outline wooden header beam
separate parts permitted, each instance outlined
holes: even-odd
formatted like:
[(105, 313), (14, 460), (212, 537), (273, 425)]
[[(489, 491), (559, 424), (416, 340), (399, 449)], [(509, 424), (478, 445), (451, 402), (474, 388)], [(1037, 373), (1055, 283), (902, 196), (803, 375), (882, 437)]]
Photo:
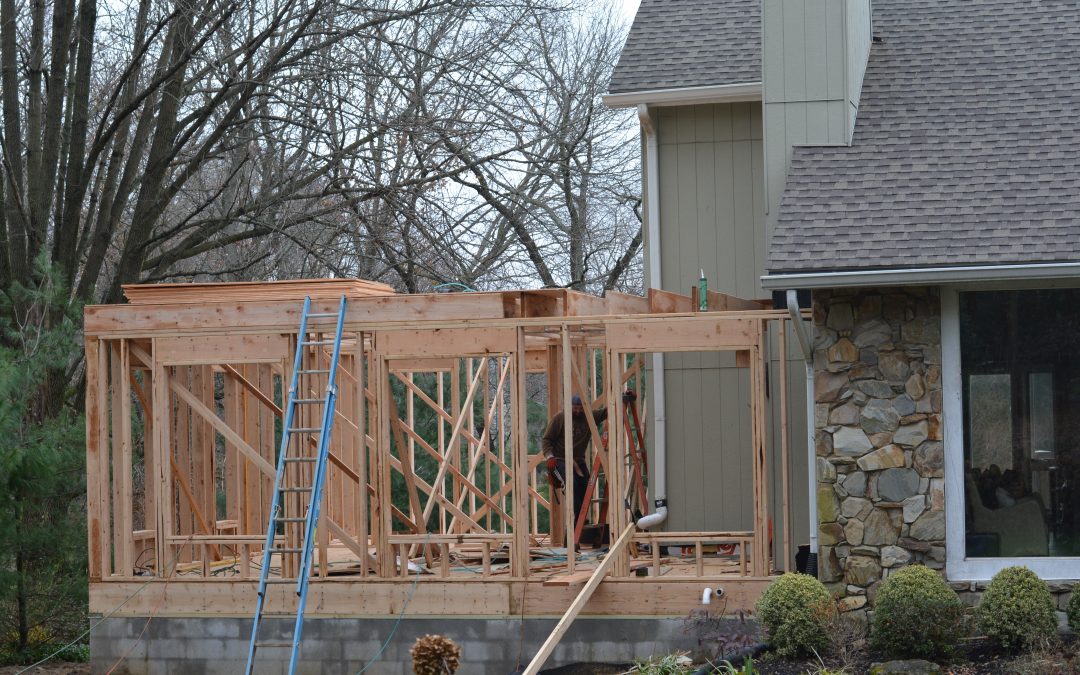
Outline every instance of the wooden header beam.
[[(597, 325), (670, 318), (707, 319), (783, 319), (788, 315), (780, 310), (685, 313), (665, 313), (662, 308), (653, 315), (614, 314), (567, 317), (505, 317), (499, 294), (461, 294), (452, 296), (424, 295), (357, 298), (349, 301), (344, 327), (350, 332), (395, 329), (415, 329), (419, 323), (426, 329), (476, 327), (545, 327)], [(299, 324), (301, 304), (295, 301), (160, 305), (99, 305), (87, 307), (83, 313), (86, 336), (108, 339), (261, 333), (293, 334)], [(312, 301), (312, 313), (331, 313), (336, 310), (336, 302)], [(319, 328), (318, 320), (312, 320), (311, 329)]]

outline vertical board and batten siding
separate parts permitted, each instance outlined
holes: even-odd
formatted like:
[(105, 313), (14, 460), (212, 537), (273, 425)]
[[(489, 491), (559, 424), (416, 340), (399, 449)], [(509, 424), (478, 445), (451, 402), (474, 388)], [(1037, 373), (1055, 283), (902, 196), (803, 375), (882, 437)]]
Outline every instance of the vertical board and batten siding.
[(846, 40), (847, 52), (847, 94), (849, 121), (849, 134), (853, 131), (854, 123), (858, 110), (863, 80), (872, 42), (872, 14), (870, 1), (848, 1), (846, 9), (846, 28), (848, 35), (854, 38)]
[(760, 103), (741, 103), (659, 108), (654, 110), (659, 146), (660, 202), (662, 286), (668, 290), (686, 293), (697, 283), (700, 268), (704, 269), (712, 289), (747, 298), (763, 297), (759, 277), (763, 273), (767, 242), (761, 225), (764, 221), (763, 152)]
[[(800, 145), (848, 145), (851, 141), (871, 38), (870, 0), (763, 0), (763, 102), (653, 108), (652, 113), (658, 136), (662, 288), (687, 293), (703, 268), (712, 289), (746, 298), (766, 297), (758, 281), (765, 272), (766, 247), (779, 209), (792, 149)], [(751, 516), (748, 374), (737, 370), (729, 354), (672, 354), (666, 358), (669, 530), (748, 529)], [(809, 526), (803, 517), (808, 496), (804, 369), (793, 336), (788, 337), (788, 365), (791, 503), (795, 516), (793, 545), (806, 541)], [(774, 478), (769, 495), (773, 514), (782, 512), (778, 411), (770, 411), (770, 469)], [(778, 390), (777, 346), (774, 338), (769, 374), (771, 391)], [(779, 542), (783, 524), (777, 520), (773, 525)]]
[[(760, 103), (741, 103), (657, 108), (652, 111), (658, 134), (662, 287), (687, 294), (703, 268), (711, 289), (747, 298), (766, 297), (759, 284), (766, 256), (764, 164)], [(752, 522), (752, 494), (749, 409), (749, 372), (735, 367), (733, 354), (667, 354), (666, 367), (669, 519), (664, 528), (673, 531), (750, 529)], [(806, 503), (805, 410), (801, 362), (792, 360), (789, 371), (792, 503), (797, 514), (805, 511), (797, 506)], [(775, 479), (769, 489), (772, 513), (781, 513), (779, 415), (770, 417), (770, 469)], [(794, 544), (806, 540), (808, 523), (796, 521)], [(778, 391), (778, 369), (774, 361), (769, 370), (771, 391)], [(779, 536), (783, 523), (776, 521), (775, 530)]]
[(866, 62), (871, 42), (870, 19), (870, 0), (763, 0), (763, 110), (766, 144), (767, 231), (775, 224), (793, 147), (803, 145), (848, 145), (851, 141)]

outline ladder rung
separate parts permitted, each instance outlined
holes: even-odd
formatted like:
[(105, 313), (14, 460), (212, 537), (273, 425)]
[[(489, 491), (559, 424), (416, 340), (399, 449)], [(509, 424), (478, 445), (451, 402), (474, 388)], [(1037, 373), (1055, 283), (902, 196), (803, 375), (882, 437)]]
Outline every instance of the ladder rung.
[(320, 432), (323, 430), (321, 428), (307, 427), (295, 427), (289, 429), (289, 433), (311, 433)]
[(313, 488), (311, 487), (285, 487), (280, 489), (281, 492), (293, 492), (297, 493), (302, 492), (311, 492)]
[(299, 374), (306, 374), (327, 373), (331, 372), (327, 369), (305, 369), (296, 371)]
[(273, 641), (271, 642), (256, 642), (254, 646), (258, 647), (285, 648), (292, 648), (293, 644), (292, 642), (277, 642)]
[(308, 518), (300, 517), (278, 517), (274, 519), (277, 522), (289, 523), (290, 522), (306, 522)]
[(293, 401), (296, 404), (306, 404), (325, 403), (325, 399), (297, 399)]
[(297, 580), (295, 579), (283, 579), (277, 578), (279, 579), (267, 579), (265, 584), (295, 584)]
[(280, 553), (298, 553), (303, 552), (304, 549), (300, 548), (273, 548), (269, 550), (271, 554)]
[(317, 458), (309, 457), (285, 457), (283, 461), (288, 462), (313, 462), (317, 461)]
[(322, 318), (333, 317), (335, 318), (339, 316), (337, 313), (312, 313), (307, 315), (308, 318)]
[(332, 345), (336, 342), (332, 340), (319, 340), (317, 341), (305, 341), (300, 344), (307, 346)]

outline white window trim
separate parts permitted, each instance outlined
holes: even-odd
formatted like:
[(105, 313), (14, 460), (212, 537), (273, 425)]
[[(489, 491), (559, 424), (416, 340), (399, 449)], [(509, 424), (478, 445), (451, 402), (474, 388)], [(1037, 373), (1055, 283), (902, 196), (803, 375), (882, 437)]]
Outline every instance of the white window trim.
[(964, 437), (959, 315), (959, 292), (967, 290), (987, 290), (986, 286), (967, 288), (941, 287), (941, 341), (945, 470), (946, 554), (946, 576), (951, 581), (973, 581), (988, 580), (1003, 568), (1014, 565), (1025, 565), (1043, 579), (1080, 579), (1080, 557), (966, 558), (965, 492), (963, 458)]

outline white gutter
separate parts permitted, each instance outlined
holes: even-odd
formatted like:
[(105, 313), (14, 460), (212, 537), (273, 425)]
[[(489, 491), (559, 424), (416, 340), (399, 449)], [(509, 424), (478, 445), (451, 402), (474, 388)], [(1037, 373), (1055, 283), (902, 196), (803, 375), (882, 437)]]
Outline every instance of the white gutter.
[[(660, 231), (658, 148), (657, 136), (646, 104), (642, 103), (636, 106), (643, 133), (646, 137), (646, 155), (645, 159), (647, 211), (646, 215), (648, 263), (648, 287), (660, 289), (661, 285)], [(654, 512), (639, 519), (636, 526), (644, 530), (665, 522), (667, 516), (666, 489), (666, 421), (664, 353), (652, 353), (654, 404), (653, 410), (654, 448), (654, 473), (652, 482), (654, 493)]]
[(795, 333), (803, 353), (806, 381), (807, 448), (809, 492), (808, 497), (809, 507), (810, 557), (815, 569), (819, 548), (817, 519), (816, 448), (814, 417), (814, 391), (813, 350), (811, 338), (801, 314), (796, 291), (789, 289), (787, 293), (787, 306)]
[(750, 82), (733, 84), (678, 88), (656, 89), (622, 93), (609, 93), (602, 97), (604, 104), (610, 108), (626, 108), (646, 104), (654, 106), (669, 106), (762, 100), (762, 82)]
[(761, 277), (762, 288), (772, 290), (836, 287), (923, 285), (1019, 280), (1042, 280), (1080, 276), (1080, 262), (938, 267), (915, 269), (899, 269), (766, 275)]

